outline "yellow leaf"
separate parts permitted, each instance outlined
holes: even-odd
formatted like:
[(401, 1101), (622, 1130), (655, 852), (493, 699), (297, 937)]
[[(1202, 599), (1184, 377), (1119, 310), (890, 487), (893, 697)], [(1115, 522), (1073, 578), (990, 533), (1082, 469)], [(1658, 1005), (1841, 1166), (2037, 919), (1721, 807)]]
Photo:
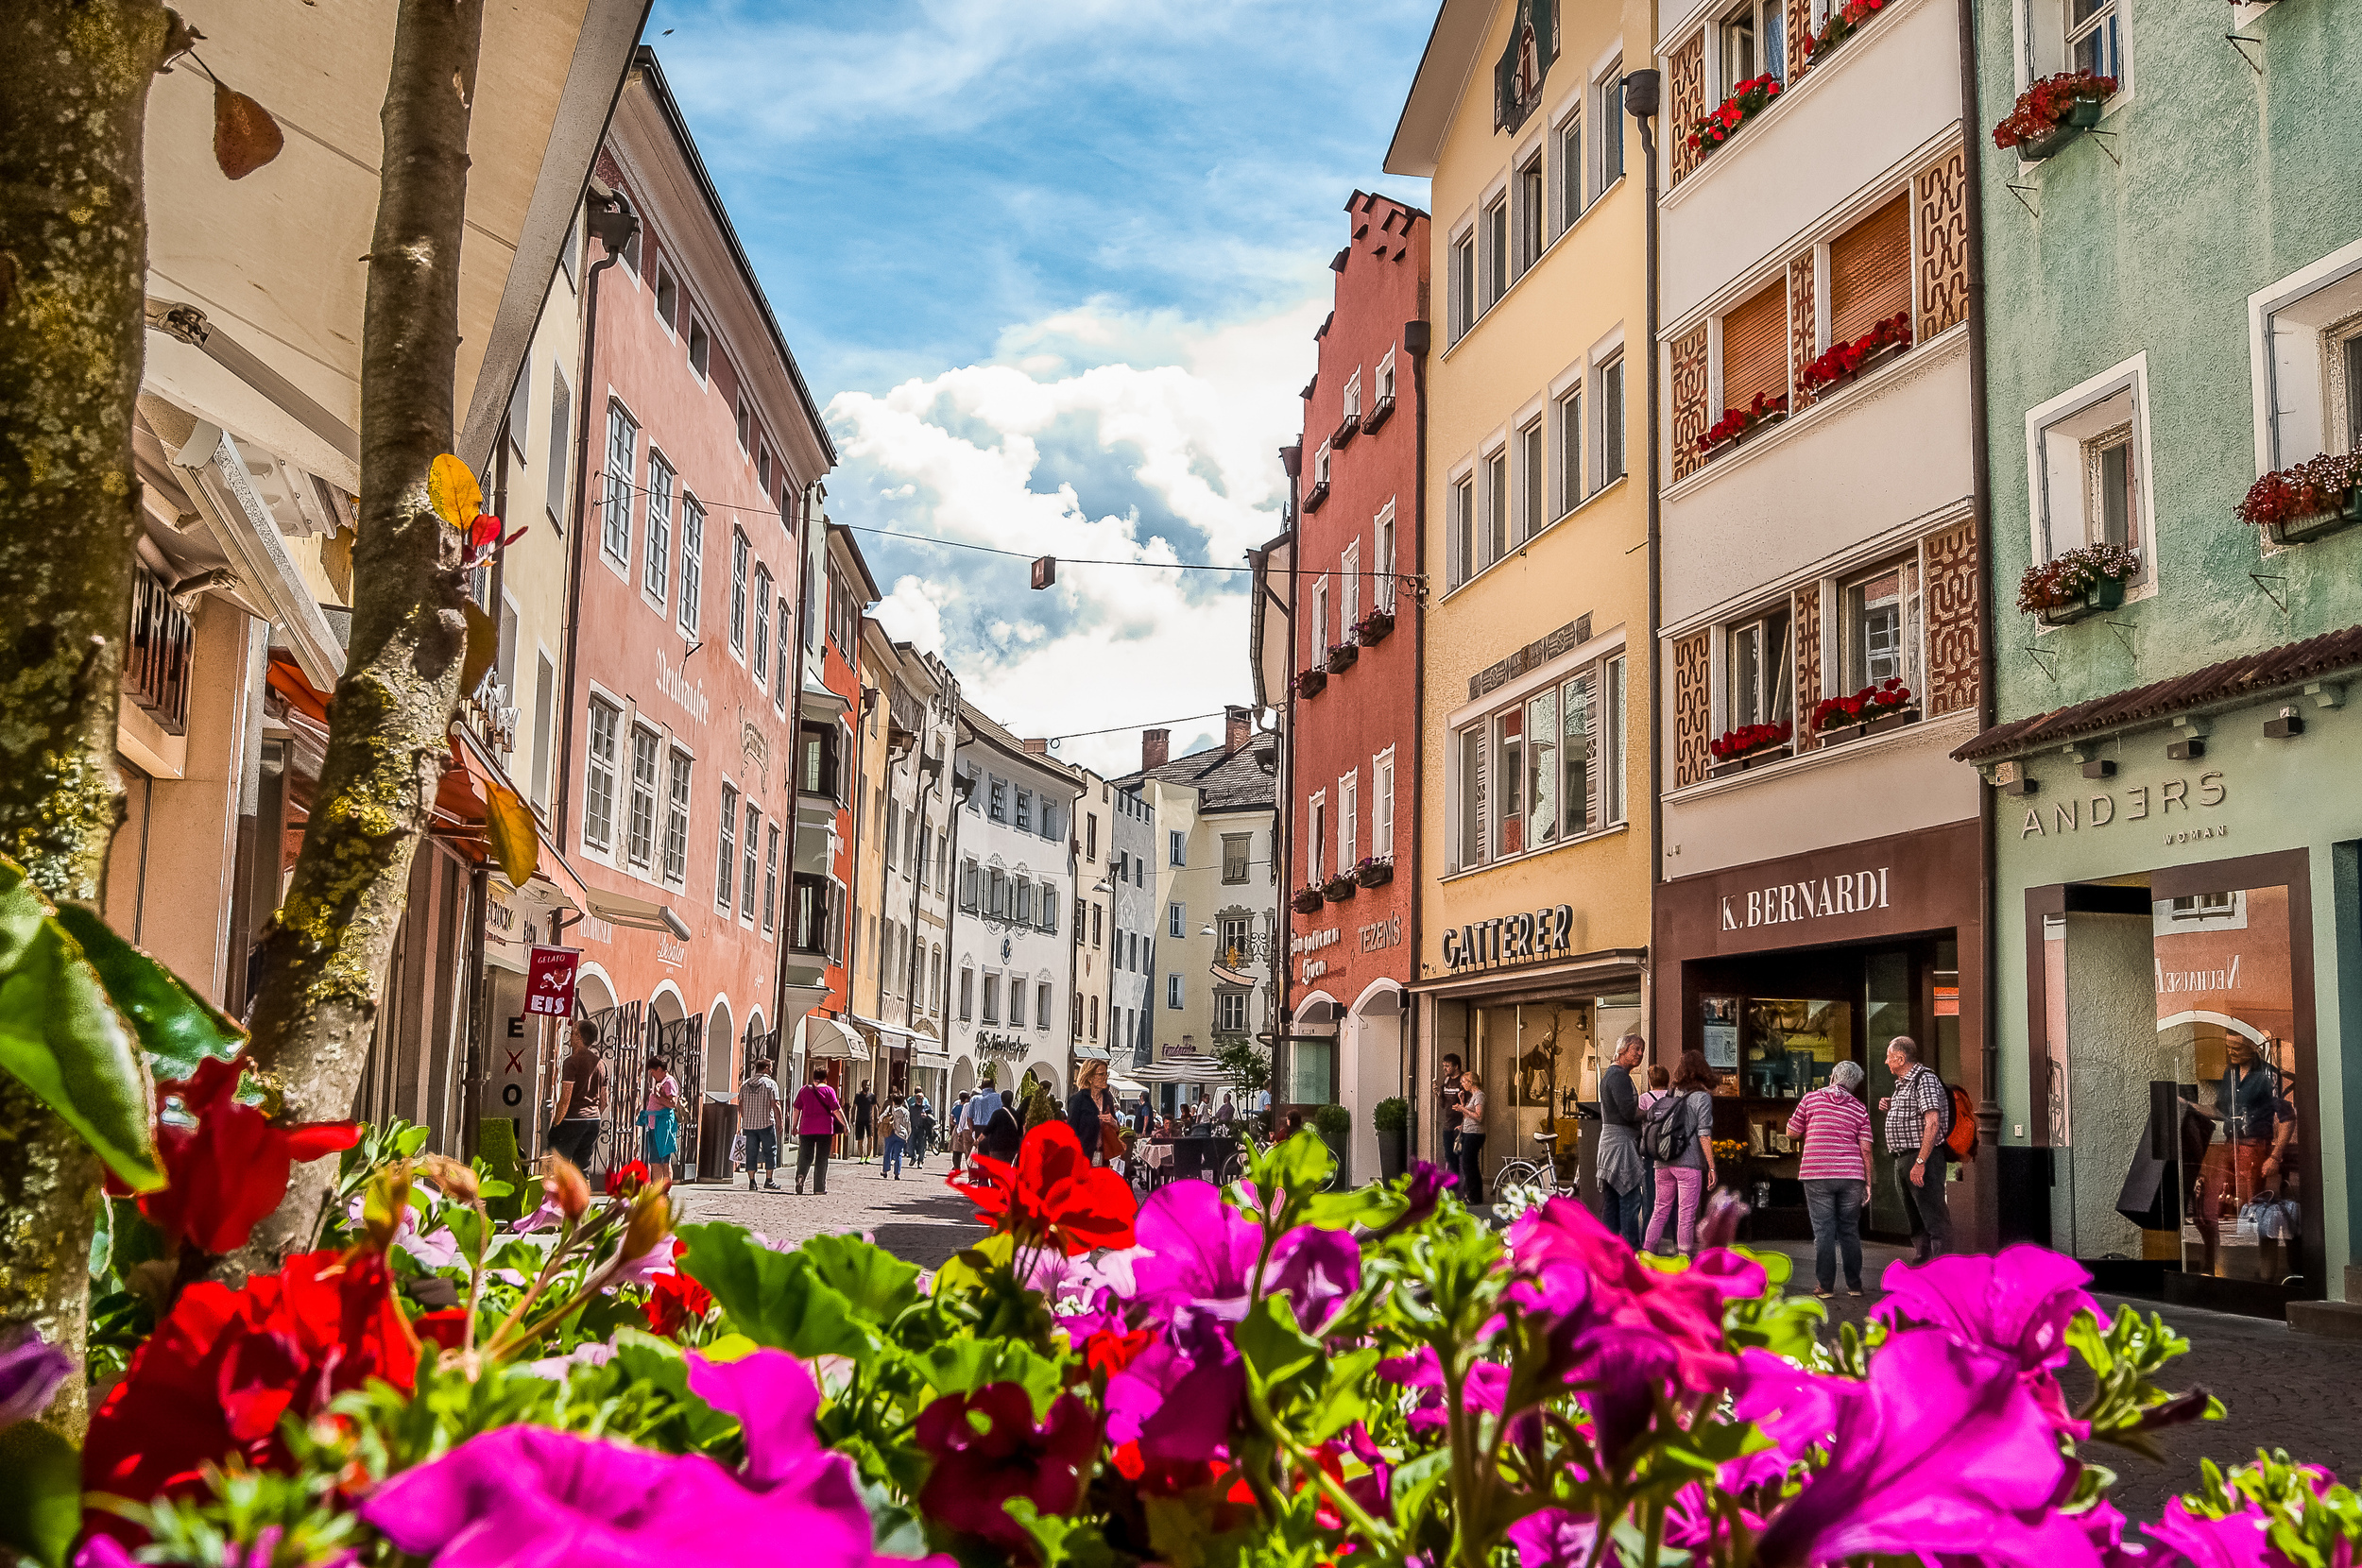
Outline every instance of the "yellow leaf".
[(218, 166), (230, 179), (236, 180), (273, 161), (283, 147), (283, 133), (271, 115), (257, 100), (215, 82), (214, 150)]
[(499, 635), (498, 625), (471, 599), (463, 604), (468, 635), (463, 659), (459, 691), (463, 700), (473, 695), (497, 657)]
[(522, 889), (537, 872), (539, 861), (539, 835), (533, 812), (515, 792), (494, 784), (488, 793), (487, 827), (493, 850), (512, 886)]
[(481, 513), (483, 497), (478, 484), (464, 463), (454, 455), (446, 453), (434, 458), (428, 481), (428, 497), (435, 510), (454, 529), (466, 531)]

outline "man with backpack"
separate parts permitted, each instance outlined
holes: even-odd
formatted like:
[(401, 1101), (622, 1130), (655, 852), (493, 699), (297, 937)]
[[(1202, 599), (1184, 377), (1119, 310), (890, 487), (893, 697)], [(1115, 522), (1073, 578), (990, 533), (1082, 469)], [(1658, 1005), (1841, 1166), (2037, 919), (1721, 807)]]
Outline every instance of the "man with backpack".
[(1884, 1061), (1895, 1080), (1893, 1094), (1881, 1099), (1887, 1149), (1895, 1161), (1898, 1185), (1914, 1236), (1914, 1262), (1922, 1262), (1953, 1250), (1946, 1185), (1955, 1110), (1951, 1092), (1922, 1061), (1922, 1048), (1909, 1036), (1895, 1036), (1890, 1042)]

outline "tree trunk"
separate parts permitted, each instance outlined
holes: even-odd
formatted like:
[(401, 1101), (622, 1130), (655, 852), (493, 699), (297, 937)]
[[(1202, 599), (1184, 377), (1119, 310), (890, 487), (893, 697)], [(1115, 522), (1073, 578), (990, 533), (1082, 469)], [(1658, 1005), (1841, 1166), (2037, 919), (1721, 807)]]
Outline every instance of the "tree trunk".
[[(109, 844), (122, 813), (114, 733), (138, 525), (131, 430), (143, 366), (145, 232), (143, 186), (145, 114), (150, 84), (178, 31), (172, 12), (151, 0), (0, 0), (0, 28), (21, 68), (0, 94), (0, 582), (13, 584), (0, 669), (0, 845), (53, 900), (97, 904)], [(11, 1077), (0, 1073), (0, 1326), (28, 1323), (80, 1360), (86, 1327), (89, 1257), (100, 1164), (78, 1136)], [(50, 1423), (77, 1438), (86, 1421), (85, 1384), (72, 1377), (50, 1407)]]
[[(403, 908), (410, 867), (445, 768), (467, 639), (462, 537), (436, 514), (427, 495), (431, 463), (453, 447), (457, 304), (471, 120), (484, 0), (401, 0), (385, 109), (381, 196), (369, 262), (363, 340), (360, 518), (353, 561), (354, 605), (347, 667), (334, 695), (326, 759), (288, 894), (263, 946), (262, 977), (251, 1017), (254, 1055), (283, 1089), (288, 1113), (301, 1120), (349, 1116), (359, 1086)], [(243, 1263), (263, 1269), (309, 1244), (335, 1162), (299, 1165), (285, 1202), (257, 1229)]]

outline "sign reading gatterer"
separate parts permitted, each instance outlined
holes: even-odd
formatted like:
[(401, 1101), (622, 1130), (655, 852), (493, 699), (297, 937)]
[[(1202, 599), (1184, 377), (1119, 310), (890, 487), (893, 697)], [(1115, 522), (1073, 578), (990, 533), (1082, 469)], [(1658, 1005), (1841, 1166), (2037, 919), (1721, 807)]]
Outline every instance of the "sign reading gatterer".
[(1440, 946), (1446, 964), (1455, 971), (1564, 957), (1570, 951), (1573, 918), (1571, 904), (1561, 904), (1554, 907), (1513, 914), (1446, 929)]

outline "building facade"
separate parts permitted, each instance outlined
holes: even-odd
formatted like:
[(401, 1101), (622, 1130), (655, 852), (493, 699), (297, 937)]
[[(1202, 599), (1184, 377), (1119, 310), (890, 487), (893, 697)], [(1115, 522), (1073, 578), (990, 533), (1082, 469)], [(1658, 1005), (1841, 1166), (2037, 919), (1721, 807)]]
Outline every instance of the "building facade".
[(1291, 1031), (1335, 1065), (1325, 1099), (1351, 1114), (1352, 1170), (1366, 1174), (1378, 1168), (1372, 1108), (1404, 1090), (1417, 915), (1408, 805), (1415, 789), (1422, 599), (1419, 589), (1421, 379), (1410, 338), (1425, 329), (1429, 310), (1431, 226), (1426, 213), (1390, 198), (1357, 191), (1344, 206), (1349, 241), (1334, 259), (1334, 310), (1318, 332), (1319, 366), (1305, 394), (1305, 423), (1297, 450), (1298, 514), (1289, 554), (1287, 611), (1262, 622), (1293, 641), (1284, 720), (1285, 979)]
[[(2316, 91), (2362, 49), (2353, 18), (2314, 7), (2240, 8), (2239, 43), (2114, 6), (2096, 15), (2028, 0), (1979, 6), (1981, 120), (1994, 125), (2034, 78), (2083, 67), (2115, 80), (2097, 126), (2046, 149), (1977, 147), (1991, 318), (1989, 407), (1998, 725), (1961, 749), (1994, 789), (1994, 998), (2007, 1236), (2045, 1241), (2131, 1289), (2298, 1321), (2323, 1314), (2307, 1297), (2357, 1299), (2351, 1144), (2358, 941), (2355, 865), (2362, 821), (2348, 788), (2362, 743), (2344, 699), (2362, 664), (2362, 536), (2279, 486), (2261, 486), (2258, 521), (2242, 520), (2241, 503), (2263, 477), (2315, 462), (2335, 500), (2362, 435), (2362, 200), (2347, 182), (2275, 182), (2268, 171), (2336, 167), (2350, 157), (2354, 128)], [(2119, 587), (2065, 596), (2044, 579), (2062, 558), (2094, 546), (2126, 553), (2132, 570)]]
[(1116, 1061), (1111, 1010), (1113, 980), (1111, 916), (1116, 891), (1112, 875), (1112, 843), (1115, 793), (1104, 775), (1077, 764), (1072, 769), (1080, 789), (1070, 827), (1075, 890), (1070, 938), (1074, 993), (1070, 1013), (1070, 1083), (1073, 1070), (1086, 1061)]
[[(1646, 1020), (1643, 981), (1650, 947), (1652, 861), (1647, 705), (1652, 677), (1650, 513), (1646, 454), (1647, 211), (1639, 140), (1624, 106), (1624, 74), (1652, 57), (1654, 15), (1646, 3), (1580, 9), (1541, 0), (1446, 0), (1406, 102), (1386, 168), (1431, 179), (1433, 269), (1442, 276), (1425, 372), (1424, 618), (1417, 780), (1417, 961), (1411, 1097), (1421, 1116), (1416, 1148), (1433, 1157), (1436, 1070), (1451, 1055), (1480, 1075), (1489, 1096), (1484, 1165), (1530, 1152), (1534, 1135), (1576, 1128), (1575, 1102), (1596, 1099), (1597, 1047)], [(1571, 1137), (1559, 1150), (1572, 1163), (1584, 1157)]]
[(1120, 1072), (1125, 1067), (1145, 1067), (1154, 1060), (1153, 991), (1156, 946), (1155, 850), (1156, 827), (1154, 810), (1137, 787), (1111, 788), (1107, 878), (1111, 885), (1108, 1006), (1111, 1058)]
[(1070, 1071), (1074, 949), (1070, 931), (1076, 874), (1070, 832), (1082, 781), (1074, 772), (1050, 757), (1045, 741), (1021, 741), (965, 701), (960, 707), (956, 767), (967, 789), (957, 833), (957, 904), (952, 926), (953, 1006), (950, 1023), (953, 1092), (974, 1087), (988, 1075), (1006, 1092), (1030, 1074), (1062, 1099), (1071, 1086)]

